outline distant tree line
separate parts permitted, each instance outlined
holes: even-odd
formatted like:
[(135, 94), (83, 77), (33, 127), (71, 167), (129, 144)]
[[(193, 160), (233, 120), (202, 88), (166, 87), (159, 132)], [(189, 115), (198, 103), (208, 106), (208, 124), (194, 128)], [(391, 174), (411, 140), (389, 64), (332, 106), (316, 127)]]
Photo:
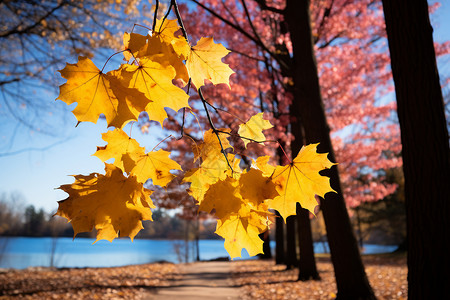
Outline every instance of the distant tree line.
[[(22, 196), (17, 193), (8, 194), (4, 193), (0, 195), (0, 236), (16, 236), (37, 237), (50, 236), (73, 237), (73, 230), (69, 223), (64, 219), (47, 212), (41, 208), (37, 208), (33, 205), (25, 205)], [(197, 224), (195, 220), (185, 220), (165, 210), (158, 209), (153, 211), (153, 216), (154, 222), (144, 222), (144, 228), (136, 238), (151, 239), (194, 239), (196, 232), (198, 227), (199, 239), (218, 239), (219, 237), (214, 233), (215, 223), (208, 220), (203, 220)], [(89, 233), (82, 233), (77, 236), (81, 237), (95, 237), (95, 232)]]

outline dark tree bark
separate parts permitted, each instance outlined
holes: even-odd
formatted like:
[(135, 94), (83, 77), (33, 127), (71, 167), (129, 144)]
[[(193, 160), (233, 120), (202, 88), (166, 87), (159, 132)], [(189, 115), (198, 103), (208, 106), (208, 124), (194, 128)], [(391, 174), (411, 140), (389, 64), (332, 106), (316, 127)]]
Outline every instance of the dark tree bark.
[(272, 257), (271, 249), (270, 244), (270, 235), (269, 230), (267, 230), (259, 235), (259, 236), (263, 241), (263, 253), (258, 255), (259, 258), (264, 259), (271, 259)]
[[(287, 248), (288, 233), (284, 219), (282, 218), (278, 211), (275, 211), (276, 217), (276, 264), (283, 264), (288, 265), (289, 263)], [(277, 148), (277, 154), (280, 165), (284, 165), (287, 160), (283, 151), (281, 148), (286, 148), (286, 144), (282, 141), (280, 143), (280, 147)], [(286, 233), (285, 229), (286, 227)]]
[(319, 280), (320, 278), (316, 265), (314, 254), (314, 249), (312, 236), (311, 231), (311, 227), (309, 215), (309, 211), (305, 209), (301, 208), (300, 204), (297, 202), (297, 233), (299, 242), (300, 256), (298, 265), (299, 271), (298, 280), (302, 281), (306, 281), (311, 279), (315, 280)]
[(383, 4), (397, 101), (397, 107), (401, 133), (404, 179), (405, 177), (405, 201), (407, 214), (408, 266), (408, 299), (448, 299), (448, 288), (450, 284), (450, 237), (449, 233), (450, 199), (449, 191), (450, 175), (450, 161), (449, 138), (445, 118), (443, 100), (436, 63), (435, 52), (433, 45), (432, 32), (428, 14), (428, 4), (426, 0), (417, 1), (383, 0)]
[[(294, 100), (292, 106), (292, 114), (300, 117), (305, 130), (305, 140), (309, 143), (316, 143), (320, 141), (319, 152), (329, 152), (329, 157), (333, 162), (335, 159), (330, 137), (330, 130), (327, 123), (321, 96), (312, 39), (309, 11), (310, 0), (288, 0), (285, 12), (286, 21), (288, 25), (293, 48), (293, 64)], [(328, 193), (325, 198), (321, 200), (321, 208), (323, 212), (325, 221), (332, 262), (334, 267), (337, 286), (337, 299), (374, 299), (375, 297), (367, 278), (342, 194), (337, 167), (333, 168), (325, 172), (330, 178), (331, 186), (338, 193)]]
[(364, 238), (363, 235), (361, 223), (360, 212), (360, 208), (358, 207), (357, 206), (354, 210), (356, 215), (356, 219), (357, 225), (356, 223), (357, 229), (358, 242), (360, 249), (363, 249), (364, 244), (363, 243)]
[(200, 229), (199, 231), (200, 225), (200, 220), (198, 216), (199, 215), (196, 215), (195, 224), (195, 243), (196, 257), (196, 261), (200, 261), (200, 251), (199, 247), (200, 235)]
[(275, 258), (276, 264), (284, 264), (285, 262), (285, 253), (284, 240), (285, 242), (284, 235), (284, 222), (279, 213), (276, 210), (276, 223), (275, 240), (276, 244), (275, 253)]
[(286, 220), (286, 259), (285, 261), (286, 269), (290, 269), (294, 268), (297, 264), (296, 238), (295, 231), (296, 223), (295, 225), (296, 216), (289, 216)]
[[(299, 256), (298, 265), (299, 273), (298, 280), (305, 281), (312, 279), (316, 280), (321, 279), (317, 271), (314, 253), (314, 248), (309, 213), (307, 210), (303, 209), (299, 203), (297, 203), (297, 215), (296, 219), (297, 223), (297, 237), (299, 248)], [(300, 117), (292, 116), (291, 122), (292, 122), (291, 132), (296, 139), (291, 144), (291, 148), (292, 156), (295, 157), (304, 144), (304, 133)]]

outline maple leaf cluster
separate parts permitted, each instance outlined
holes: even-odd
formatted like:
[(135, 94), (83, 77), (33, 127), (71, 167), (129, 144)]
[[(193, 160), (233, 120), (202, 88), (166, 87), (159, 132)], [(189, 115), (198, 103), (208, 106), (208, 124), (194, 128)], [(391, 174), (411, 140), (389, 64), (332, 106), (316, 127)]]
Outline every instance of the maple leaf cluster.
[[(70, 195), (59, 203), (57, 215), (67, 218), (72, 224), (76, 235), (81, 232), (97, 229), (97, 240), (104, 239), (111, 241), (118, 236), (129, 236), (132, 240), (142, 227), (142, 220), (152, 220), (151, 208), (155, 207), (150, 197), (152, 193), (151, 185), (165, 187), (175, 178), (174, 172), (182, 173), (182, 167), (169, 157), (170, 152), (162, 150), (148, 152), (121, 129), (130, 121), (137, 121), (141, 113), (145, 111), (150, 121), (157, 121), (162, 125), (167, 116), (165, 108), (170, 108), (177, 112), (182, 109), (191, 109), (188, 103), (189, 95), (181, 88), (193, 84), (201, 96), (201, 88), (207, 80), (214, 84), (229, 84), (229, 76), (234, 73), (221, 59), (230, 52), (222, 45), (214, 43), (213, 38), (201, 38), (195, 46), (190, 45), (185, 35), (176, 35), (180, 28), (177, 20), (155, 20), (153, 28), (147, 36), (131, 33), (124, 33), (124, 63), (116, 70), (104, 74), (89, 58), (79, 57), (77, 64), (69, 64), (59, 73), (68, 81), (61, 86), (58, 98), (68, 104), (77, 103), (73, 113), (79, 122), (96, 122), (102, 113), (105, 117), (108, 127), (116, 127), (101, 135), (108, 145), (97, 148), (95, 155), (104, 162), (113, 159), (113, 164), (105, 163), (105, 174), (75, 175), (75, 183), (59, 187)], [(257, 157), (249, 169), (241, 169), (240, 159), (227, 139), (232, 135), (230, 128), (217, 129), (211, 124), (211, 129), (205, 132), (202, 141), (193, 145), (194, 159), (199, 167), (184, 171), (183, 182), (190, 183), (188, 192), (196, 201), (199, 211), (214, 212), (217, 222), (216, 233), (225, 238), (225, 247), (232, 258), (240, 256), (244, 247), (252, 256), (262, 252), (263, 241), (257, 235), (267, 230), (270, 223), (271, 210), (277, 210), (284, 219), (296, 213), (296, 202), (312, 212), (317, 204), (315, 196), (323, 196), (332, 190), (328, 178), (320, 175), (319, 171), (333, 166), (325, 154), (317, 154), (317, 144), (305, 146), (291, 163), (285, 166), (270, 166), (268, 156)], [(237, 135), (244, 142), (245, 148), (251, 142), (263, 144), (266, 140), (263, 130), (273, 128), (268, 120), (263, 119), (263, 113), (259, 113), (240, 125)]]

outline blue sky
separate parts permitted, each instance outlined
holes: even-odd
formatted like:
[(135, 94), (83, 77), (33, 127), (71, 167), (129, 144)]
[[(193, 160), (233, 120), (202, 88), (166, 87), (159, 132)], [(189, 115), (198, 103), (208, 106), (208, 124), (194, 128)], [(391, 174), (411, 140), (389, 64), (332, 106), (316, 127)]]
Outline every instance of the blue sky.
[[(42, 208), (48, 212), (54, 212), (57, 208), (57, 201), (67, 198), (67, 193), (54, 189), (63, 184), (73, 183), (73, 179), (67, 175), (80, 174), (88, 174), (94, 172), (103, 173), (104, 164), (96, 157), (92, 156), (98, 146), (105, 144), (101, 137), (101, 133), (106, 131), (106, 125), (104, 121), (99, 121), (98, 124), (82, 123), (75, 129), (76, 119), (72, 114), (68, 112), (66, 123), (59, 126), (62, 133), (56, 137), (52, 137), (33, 132), (25, 128), (20, 128), (15, 136), (14, 144), (7, 148), (3, 146), (9, 142), (10, 132), (0, 132), (1, 149), (6, 151), (0, 152), (0, 194), (5, 193), (18, 192), (23, 195), (25, 205), (32, 204), (38, 208)], [(431, 18), (435, 32), (435, 41), (441, 42), (450, 40), (450, 1), (443, 1), (442, 6)], [(159, 142), (160, 138), (149, 135), (141, 135), (136, 126), (133, 130), (133, 137), (149, 150)], [(49, 95), (47, 100), (62, 109), (74, 109), (59, 101), (53, 102), (57, 95)], [(442, 62), (439, 66), (442, 72), (449, 74), (450, 70), (449, 64), (450, 60), (447, 54), (445, 66)], [(1, 126), (1, 130), (13, 130), (12, 126)], [(1, 157), (2, 153), (17, 153)], [(49, 116), (48, 122), (52, 122), (52, 118), (57, 118)], [(25, 151), (23, 149), (35, 149)], [(130, 129), (125, 129), (128, 133)]]

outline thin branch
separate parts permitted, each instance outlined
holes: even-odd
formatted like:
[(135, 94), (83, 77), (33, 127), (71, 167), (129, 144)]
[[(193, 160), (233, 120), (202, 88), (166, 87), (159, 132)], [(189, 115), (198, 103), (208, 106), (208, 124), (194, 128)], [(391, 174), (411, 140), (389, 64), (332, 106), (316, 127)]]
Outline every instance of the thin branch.
[(224, 8), (228, 14), (233, 20), (236, 23), (234, 24), (239, 24), (239, 22), (238, 21), (234, 15), (230, 10), (226, 4), (225, 6), (225, 0), (222, 0), (221, 3)]
[[(181, 128), (181, 137), (179, 139), (183, 138), (184, 134), (185, 119), (186, 111), (186, 107), (184, 107), (183, 110), (183, 116)], [(191, 80), (191, 78), (189, 78), (187, 86), (187, 90), (186, 94), (189, 95)]]
[(260, 43), (257, 38), (256, 38), (252, 36), (248, 33), (241, 27), (235, 24), (224, 18), (211, 9), (207, 7), (201, 3), (196, 0), (190, 0), (214, 16), (243, 35), (253, 42), (258, 46), (262, 48), (262, 50), (266, 52), (277, 61), (277, 63), (286, 67), (287, 68), (286, 64), (281, 60), (278, 57), (278, 56), (269, 49), (268, 49), (264, 43)]
[(158, 32), (161, 32), (162, 27), (165, 21), (168, 17), (172, 8), (173, 4), (173, 2), (171, 1), (166, 13), (163, 18), (159, 29)]
[(159, 0), (156, 0), (155, 9), (154, 15), (152, 28), (152, 32), (156, 31), (155, 30), (157, 17), (159, 5)]
[(168, 136), (162, 140), (151, 150), (152, 152), (162, 143), (166, 140), (170, 138), (175, 138), (171, 135)]
[(235, 172), (230, 163), (226, 154), (220, 138), (219, 135), (219, 133), (220, 131), (216, 129), (213, 123), (207, 107), (206, 104), (207, 103), (204, 97), (202, 92), (201, 88), (202, 87), (198, 88), (198, 93), (200, 97), (206, 113), (208, 121), (210, 126), (217, 138), (219, 142), (221, 148), (221, 152), (224, 156), (228, 165), (232, 172), (233, 173)]
[[(130, 50), (128, 49), (124, 49), (126, 50), (122, 50), (111, 55), (106, 61), (103, 67), (100, 72), (103, 73), (103, 71), (106, 66), (111, 58), (116, 55), (124, 52), (130, 52), (132, 54)], [(134, 55), (133, 56), (134, 58)]]
[(242, 120), (242, 119), (235, 115), (231, 113), (224, 109), (220, 108), (218, 108), (212, 105), (212, 104), (205, 100), (205, 103), (209, 105), (212, 108), (220, 115), (220, 111), (224, 112), (234, 117), (240, 121), (240, 122), (245, 123), (246, 123), (246, 122)]
[[(215, 134), (219, 142), (221, 149), (221, 151), (225, 158), (228, 165), (232, 172), (233, 173), (234, 171), (230, 163), (226, 154), (219, 136), (218, 132), (213, 123), (207, 107), (206, 104), (207, 103), (203, 95), (201, 87), (198, 88), (198, 93), (201, 100), (206, 113), (209, 124), (211, 128)], [(177, 1), (175, 0), (171, 0), (171, 5), (173, 5), (176, 16), (182, 31), (183, 35), (189, 44), (188, 36), (178, 8)]]
[(143, 25), (137, 24), (135, 23), (132, 28), (131, 32), (133, 32), (135, 27), (137, 27), (135, 26), (141, 27), (148, 30), (148, 31), (152, 31), (152, 29)]
[(285, 14), (285, 10), (284, 9), (280, 9), (270, 6), (268, 6), (265, 0), (255, 0), (258, 4), (259, 5), (261, 10), (265, 10), (279, 14), (283, 15)]
[[(345, 31), (341, 31), (329, 40), (318, 46), (319, 49), (322, 49), (327, 47), (328, 46), (334, 41), (339, 38), (343, 35)], [(316, 44), (319, 40), (317, 38)]]
[(284, 149), (281, 145), (282, 144), (278, 142), (278, 144), (280, 148), (284, 154), (287, 159), (288, 159), (290, 165), (291, 163), (292, 165), (292, 162), (288, 155), (286, 153)]
[(245, 5), (245, 0), (241, 0), (242, 6), (243, 4), (244, 11), (250, 26), (256, 39), (257, 39), (260, 44), (264, 44), (263, 43), (260, 37), (255, 28), (251, 19), (250, 14), (248, 10), (246, 3)]
[(11, 84), (10, 83), (21, 81), (20, 80), (19, 78), (15, 78), (13, 79), (4, 81), (0, 81), (0, 86), (7, 84)]
[(176, 16), (182, 31), (182, 33), (184, 37), (188, 43), (189, 44), (188, 34), (187, 33), (184, 25), (179, 11), (178, 5), (176, 1), (177, 0), (171, 0), (171, 5), (173, 5)]
[(226, 48), (231, 51), (233, 53), (238, 54), (247, 58), (253, 60), (260, 62), (264, 62), (264, 60), (263, 59), (251, 56), (248, 54), (244, 53), (232, 48), (228, 47)]
[(68, 4), (68, 2), (64, 1), (52, 9), (46, 14), (40, 18), (33, 24), (26, 27), (27, 28), (19, 29), (19, 28), (22, 24), (23, 23), (18, 24), (15, 28), (10, 30), (6, 32), (0, 33), (0, 38), (5, 38), (11, 35), (15, 34), (19, 34), (19, 35), (28, 33), (33, 29), (39, 25), (42, 21), (46, 19), (55, 12), (55, 11)]
[(276, 140), (270, 140), (258, 141), (250, 138), (244, 137), (238, 134), (224, 131), (218, 130), (216, 131), (219, 133), (226, 134), (233, 137), (237, 137), (243, 139), (253, 142), (261, 144), (262, 143), (268, 142), (273, 143), (280, 143)]
[(319, 26), (317, 32), (317, 36), (315, 40), (316, 43), (319, 39), (323, 31), (325, 24), (326, 19), (328, 18), (331, 12), (334, 2), (334, 0), (332, 0), (330, 4), (325, 10), (323, 15)]

